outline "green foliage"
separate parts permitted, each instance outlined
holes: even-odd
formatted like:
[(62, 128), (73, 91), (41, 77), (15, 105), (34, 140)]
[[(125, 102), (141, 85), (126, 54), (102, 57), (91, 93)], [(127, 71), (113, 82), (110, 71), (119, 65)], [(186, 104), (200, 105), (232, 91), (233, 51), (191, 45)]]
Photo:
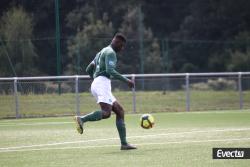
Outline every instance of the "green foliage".
[[(250, 14), (249, 9), (246, 7), (250, 5), (250, 2), (246, 0), (240, 0), (235, 6), (235, 1), (230, 0), (212, 1), (190, 1), (189, 8), (189, 13), (185, 15), (178, 31), (172, 34), (173, 37), (180, 39), (187, 40), (187, 42), (181, 41), (178, 45), (173, 48), (172, 56), (174, 65), (173, 66), (175, 71), (183, 71), (182, 66), (188, 63), (192, 64), (196, 69), (196, 71), (210, 71), (215, 72), (228, 70), (227, 65), (230, 58), (226, 50), (230, 49), (235, 48), (239, 41), (227, 42), (235, 39), (235, 37), (241, 32), (250, 27), (249, 22), (245, 20)], [(242, 67), (237, 69), (238, 70), (246, 71), (246, 68)], [(232, 60), (230, 64), (235, 64)], [(229, 67), (236, 69), (234, 67)]]
[(184, 72), (182, 73), (189, 72), (197, 72), (198, 71), (196, 66), (194, 64), (190, 63), (185, 63), (181, 69), (180, 68), (180, 72)]
[(191, 84), (191, 88), (195, 90), (213, 90), (217, 91), (220, 90), (218, 91), (227, 90), (236, 90), (237, 86), (237, 85), (236, 81), (232, 80), (227, 80), (223, 78), (219, 78), (216, 80), (209, 79), (206, 83), (203, 82)]
[[(250, 12), (249, 8), (250, 4), (250, 0), (238, 0), (236, 6), (234, 0), (205, 1), (193, 0), (184, 0), (180, 1), (166, 0), (165, 1), (159, 0), (139, 1), (129, 0), (125, 1), (117, 0), (102, 1), (94, 0), (81, 0), (73, 1), (61, 0), (59, 6), (61, 38), (62, 69), (64, 74), (73, 74), (80, 73), (80, 69), (84, 69), (88, 63), (102, 47), (108, 45), (114, 33), (120, 31), (124, 33), (128, 36), (128, 41), (126, 49), (118, 59), (118, 64), (119, 70), (123, 73), (139, 73), (141, 70), (141, 62), (144, 62), (144, 73), (177, 72), (209, 72), (232, 71), (249, 71), (249, 46)], [(54, 0), (40, 1), (20, 0), (22, 1), (11, 0), (7, 1), (5, 0), (0, 2), (1, 27), (0, 34), (1, 39), (0, 44), (0, 54), (1, 58), (0, 67), (0, 76), (14, 76), (14, 69), (19, 76), (24, 75), (35, 75), (39, 73), (50, 75), (56, 75), (56, 69), (55, 20)], [(143, 18), (144, 19), (140, 20), (138, 10), (140, 5)], [(143, 34), (143, 41), (140, 41), (139, 34)], [(142, 61), (140, 55), (143, 55), (144, 59)], [(167, 39), (167, 43), (161, 42)], [(35, 61), (39, 64), (34, 66)], [(140, 50), (142, 44), (144, 49)]]
[[(129, 41), (127, 45), (127, 51), (125, 51), (126, 57), (122, 57), (121, 60), (120, 67), (121, 65), (121, 70), (127, 73), (140, 73), (141, 63), (141, 61), (144, 61), (144, 72), (147, 73), (157, 73), (162, 72), (163, 68), (162, 58), (161, 55), (160, 51), (160, 47), (158, 39), (154, 37), (153, 33), (150, 28), (145, 27), (143, 24), (141, 29), (139, 29), (139, 8), (137, 7), (130, 7), (124, 17), (124, 19), (119, 30), (119, 31), (123, 33), (128, 37)], [(141, 41), (143, 44), (143, 53), (144, 60), (140, 60), (140, 43)], [(144, 40), (140, 41), (140, 39), (139, 35), (140, 31), (143, 31), (142, 35)]]
[[(74, 38), (68, 42), (68, 54), (71, 59), (72, 63), (69, 63), (67, 73), (69, 74), (73, 74), (78, 70), (77, 63), (81, 64), (81, 68), (85, 69), (88, 64), (94, 57), (97, 52), (101, 49), (109, 44), (115, 32), (113, 25), (108, 16), (108, 13), (103, 13), (102, 17), (100, 18), (95, 14), (94, 9), (87, 5), (87, 6), (82, 8), (77, 11), (76, 9), (68, 15), (67, 19), (67, 23), (68, 27), (73, 28), (77, 28), (77, 32)], [(118, 65), (119, 70), (123, 73), (138, 73), (140, 68), (139, 45), (138, 13), (138, 8), (129, 7), (127, 11), (124, 16), (124, 19), (119, 30), (127, 36), (128, 40), (127, 44), (126, 49), (119, 58)], [(147, 73), (162, 72), (162, 65), (159, 42), (153, 35), (152, 31), (148, 28), (145, 28), (143, 34), (145, 41), (141, 41), (144, 43), (144, 48), (143, 52), (145, 59), (145, 72)], [(83, 23), (77, 25), (81, 20)], [(156, 68), (152, 68), (153, 65)]]
[(211, 89), (208, 84), (203, 82), (198, 82), (200, 83), (195, 83), (190, 85), (190, 86), (192, 90), (210, 90)]
[(145, 49), (146, 53), (145, 54), (145, 73), (161, 73), (166, 72), (163, 69), (164, 61), (163, 63), (163, 58), (161, 56), (159, 41), (158, 39), (154, 38), (155, 39), (150, 39), (150, 41)]
[[(1, 41), (0, 56), (3, 61), (1, 61), (1, 75), (5, 76), (11, 76), (9, 75), (15, 76), (15, 71), (18, 76), (23, 76), (36, 75), (37, 71), (34, 65), (36, 56), (35, 48), (31, 40), (32, 36), (33, 27), (32, 18), (26, 13), (22, 7), (17, 7), (19, 8), (14, 7), (8, 11), (2, 16), (1, 21), (0, 33)], [(11, 65), (9, 65), (13, 63), (13, 69), (11, 69)]]
[(229, 56), (229, 61), (226, 66), (227, 70), (230, 71), (249, 71), (250, 69), (250, 64), (249, 66), (250, 58), (250, 32), (244, 31), (242, 32), (241, 32), (234, 38), (239, 42), (238, 46), (234, 49), (231, 49), (227, 51), (227, 52)]
[[(101, 49), (109, 44), (110, 40), (110, 38), (114, 33), (112, 22), (110, 22), (107, 13), (103, 13), (103, 15), (101, 19), (96, 18), (92, 12), (91, 12), (86, 16), (85, 17), (86, 21), (82, 24), (84, 25), (79, 25), (77, 33), (75, 37), (74, 37), (68, 41), (68, 54), (71, 59), (71, 63), (68, 64), (68, 68), (66, 73), (72, 74), (76, 73), (77, 70), (81, 67), (76, 65), (81, 65), (81, 66), (84, 71), (87, 66), (95, 56), (95, 54), (101, 50)], [(74, 17), (74, 16), (73, 12), (70, 17)], [(73, 24), (70, 21), (69, 24)]]
[(250, 52), (249, 50), (245, 53), (243, 53), (239, 51), (231, 52), (230, 53), (230, 63), (226, 65), (228, 66), (227, 67), (228, 71), (250, 71), (250, 64), (249, 66), (250, 58)]

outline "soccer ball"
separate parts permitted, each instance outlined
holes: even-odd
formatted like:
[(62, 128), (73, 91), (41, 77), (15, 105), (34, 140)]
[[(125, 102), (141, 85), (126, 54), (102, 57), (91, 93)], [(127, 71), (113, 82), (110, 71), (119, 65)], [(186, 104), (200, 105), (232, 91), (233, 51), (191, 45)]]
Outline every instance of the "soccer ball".
[(154, 117), (150, 114), (143, 114), (140, 119), (140, 123), (141, 127), (145, 129), (149, 129), (153, 127), (154, 123)]

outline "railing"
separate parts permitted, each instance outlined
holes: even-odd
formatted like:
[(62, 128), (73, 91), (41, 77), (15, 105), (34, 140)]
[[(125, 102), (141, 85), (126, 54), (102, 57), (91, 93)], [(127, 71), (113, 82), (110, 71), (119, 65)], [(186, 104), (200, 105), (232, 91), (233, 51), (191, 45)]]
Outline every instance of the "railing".
[[(176, 111), (204, 110), (231, 109), (249, 109), (250, 95), (250, 72), (232, 72), (228, 73), (187, 73), (165, 74), (130, 74), (124, 75), (135, 81), (136, 85), (135, 89), (129, 90), (125, 85), (120, 82), (115, 81), (111, 82), (115, 92), (123, 92), (118, 95), (120, 96), (126, 95), (123, 100), (125, 103), (126, 109), (132, 111), (133, 113), (140, 112), (145, 112)], [(89, 94), (86, 96), (81, 93), (87, 92), (91, 82), (90, 77), (83, 75), (77, 75), (73, 76), (59, 76), (37, 77), (24, 77), (0, 78), (0, 97), (2, 104), (0, 101), (0, 117), (14, 117), (18, 118), (28, 116), (45, 116), (50, 115), (43, 111), (61, 109), (63, 113), (65, 108), (69, 109), (64, 111), (68, 114), (80, 114), (81, 108), (89, 108), (82, 104), (91, 103), (89, 101), (94, 104), (94, 101), (88, 99)], [(217, 98), (217, 96), (221, 98), (213, 103), (206, 104), (203, 110), (201, 99), (206, 97), (208, 102), (209, 101)], [(51, 107), (56, 106), (53, 109), (49, 108), (50, 102), (57, 98), (61, 100), (57, 101), (54, 101)], [(222, 107), (218, 105), (222, 100), (228, 106)], [(57, 108), (58, 103), (67, 104), (67, 107), (62, 106)], [(11, 108), (14, 106), (15, 115), (13, 115)], [(11, 96), (14, 95), (14, 103), (11, 102)], [(236, 96), (238, 99), (238, 107), (232, 103), (236, 104)], [(32, 110), (38, 110), (38, 112), (32, 115)], [(213, 82), (214, 87), (209, 87), (209, 81), (212, 85)], [(166, 96), (170, 95), (174, 97), (171, 99)], [(63, 90), (63, 84), (68, 89)], [(74, 112), (67, 112), (74, 108)], [(33, 106), (33, 101), (38, 106)], [(127, 94), (130, 90), (132, 94)], [(130, 105), (133, 109), (128, 109)], [(31, 113), (23, 114), (27, 111)], [(214, 108), (208, 105), (214, 105)], [(49, 87), (53, 87), (50, 91)], [(162, 91), (162, 95), (158, 93)], [(4, 114), (8, 110), (8, 114)], [(59, 115), (64, 114), (59, 112)], [(21, 99), (22, 104), (19, 103)], [(45, 104), (38, 104), (43, 102)], [(228, 102), (225, 98), (228, 98)]]

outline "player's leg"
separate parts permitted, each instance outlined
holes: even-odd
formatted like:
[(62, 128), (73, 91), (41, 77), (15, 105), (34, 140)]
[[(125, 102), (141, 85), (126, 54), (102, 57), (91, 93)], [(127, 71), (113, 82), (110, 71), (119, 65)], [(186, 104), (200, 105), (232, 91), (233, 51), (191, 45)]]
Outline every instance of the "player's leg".
[(123, 150), (136, 149), (136, 147), (129, 144), (128, 143), (126, 139), (126, 130), (124, 118), (124, 110), (120, 104), (116, 101), (113, 104), (112, 109), (116, 115), (116, 125), (119, 135), (121, 143), (121, 149)]
[(110, 117), (111, 116), (112, 106), (112, 105), (106, 103), (100, 102), (99, 104), (101, 108), (101, 110), (99, 110), (95, 111), (83, 116), (75, 116), (75, 119), (77, 123), (77, 130), (81, 135), (83, 132), (83, 124), (89, 121), (98, 121), (102, 119), (106, 119)]
[(116, 115), (116, 126), (120, 137), (121, 143), (122, 145), (126, 145), (127, 144), (126, 137), (126, 129), (124, 119), (124, 111), (121, 105), (116, 101), (113, 104), (112, 110), (113, 110)]
[(101, 108), (101, 110), (95, 111), (91, 113), (81, 117), (82, 124), (83, 123), (90, 121), (100, 121), (98, 120), (109, 118), (111, 114), (112, 109), (112, 105), (106, 103), (100, 102), (99, 104)]
[(83, 125), (85, 122), (92, 121), (100, 121), (98, 120), (109, 118), (111, 114), (112, 108), (112, 103), (111, 98), (113, 98), (111, 91), (111, 87), (109, 82), (107, 82), (107, 80), (102, 78), (98, 78), (94, 80), (91, 85), (91, 92), (92, 94), (95, 98), (97, 102), (100, 106), (101, 110), (98, 110), (83, 116), (76, 116), (75, 119), (77, 123), (77, 130), (81, 135), (83, 132)]

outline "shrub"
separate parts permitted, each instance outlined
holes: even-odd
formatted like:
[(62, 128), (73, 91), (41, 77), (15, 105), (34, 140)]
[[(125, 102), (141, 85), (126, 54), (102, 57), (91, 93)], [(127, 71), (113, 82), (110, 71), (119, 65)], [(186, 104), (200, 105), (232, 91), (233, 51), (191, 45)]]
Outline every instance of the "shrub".
[(228, 80), (223, 78), (219, 78), (215, 80), (211, 79), (210, 78), (207, 82), (203, 82), (195, 83), (190, 85), (190, 88), (196, 90), (233, 90), (237, 89), (237, 85), (236, 81), (232, 80)]

